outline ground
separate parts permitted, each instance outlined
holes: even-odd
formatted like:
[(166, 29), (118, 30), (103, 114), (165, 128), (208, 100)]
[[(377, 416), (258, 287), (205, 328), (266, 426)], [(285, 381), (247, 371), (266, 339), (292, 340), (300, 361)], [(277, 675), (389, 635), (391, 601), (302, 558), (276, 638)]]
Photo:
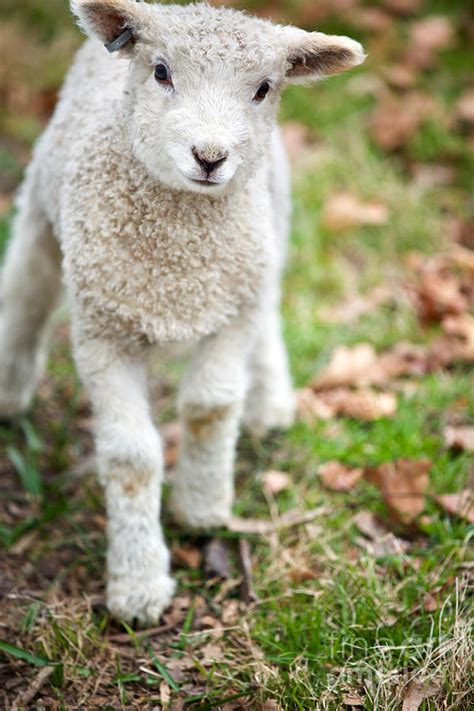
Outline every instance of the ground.
[[(473, 164), (473, 95), (469, 85), (474, 24), (466, 4), (437, 0), (260, 1), (232, 4), (309, 28), (352, 35), (364, 42), (370, 54), (364, 67), (311, 88), (293, 88), (285, 94), (281, 115), (294, 173), (294, 221), (284, 300), (285, 331), (296, 385), (300, 390), (300, 419), (291, 430), (257, 441), (243, 435), (238, 451), (236, 520), (231, 530), (194, 538), (174, 527), (165, 512), (164, 519), (179, 595), (158, 628), (143, 633), (112, 621), (104, 608), (104, 512), (102, 494), (94, 476), (89, 406), (71, 364), (66, 309), (60, 312), (47, 373), (30, 414), (14, 426), (0, 426), (0, 708), (64, 709), (207, 708), (240, 709), (472, 709), (472, 552), (468, 545), (474, 515), (468, 499), (473, 484), (473, 218), (469, 201)], [(81, 41), (63, 0), (12, 2), (2, 2), (0, 40), (0, 245), (6, 245), (12, 213), (11, 201), (34, 141), (47, 120), (72, 53)], [(159, 369), (156, 399), (157, 421), (173, 423), (175, 386), (182, 367)], [(169, 464), (173, 464), (176, 427), (165, 428)], [(454, 501), (435, 497), (464, 491), (466, 499)], [(413, 344), (400, 367), (401, 342)], [(397, 362), (387, 375), (387, 352)]]

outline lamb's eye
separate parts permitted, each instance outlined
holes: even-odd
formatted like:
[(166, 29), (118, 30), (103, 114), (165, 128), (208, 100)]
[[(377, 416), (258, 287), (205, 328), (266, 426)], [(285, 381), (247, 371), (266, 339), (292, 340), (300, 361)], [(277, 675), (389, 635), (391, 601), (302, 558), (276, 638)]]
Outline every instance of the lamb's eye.
[(270, 85), (268, 81), (264, 81), (259, 87), (254, 97), (254, 101), (259, 102), (263, 101), (267, 95), (269, 91), (270, 87)]
[(167, 66), (163, 63), (158, 63), (155, 67), (155, 73), (154, 71), (156, 81), (161, 84), (170, 86), (172, 84), (171, 79), (171, 75), (169, 70)]

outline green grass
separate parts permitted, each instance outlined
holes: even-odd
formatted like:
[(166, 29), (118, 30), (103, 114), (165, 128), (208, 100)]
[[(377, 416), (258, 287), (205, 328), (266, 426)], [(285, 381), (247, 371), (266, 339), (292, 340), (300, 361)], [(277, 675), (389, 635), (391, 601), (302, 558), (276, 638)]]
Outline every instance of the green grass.
[[(342, 709), (344, 694), (361, 694), (365, 709), (397, 709), (411, 674), (435, 675), (441, 691), (420, 709), (471, 709), (473, 698), (468, 677), (472, 530), (465, 521), (442, 512), (431, 495), (456, 492), (472, 484), (472, 457), (446, 450), (441, 432), (453, 411), (465, 422), (474, 422), (472, 369), (460, 366), (419, 378), (413, 394), (400, 393), (396, 417), (365, 423), (347, 418), (308, 426), (302, 422), (259, 443), (243, 435), (238, 448), (236, 514), (264, 518), (296, 508), (321, 510), (315, 521), (267, 537), (249, 536), (258, 601), (249, 607), (239, 601), (238, 588), (207, 581), (201, 569), (194, 570), (175, 559), (175, 572), (184, 606), (175, 603), (171, 628), (147, 639), (110, 619), (103, 605), (104, 517), (102, 494), (93, 475), (74, 475), (74, 468), (91, 453), (90, 412), (72, 367), (65, 325), (60, 322), (46, 375), (31, 413), (14, 427), (0, 426), (1, 517), (0, 521), (1, 567), (7, 592), (1, 603), (0, 680), (9, 681), (0, 704), (11, 703), (45, 664), (54, 668), (35, 698), (52, 708), (142, 708), (160, 705), (168, 692), (191, 708), (259, 708), (272, 699), (283, 709)], [(425, 344), (433, 337), (433, 329), (423, 329), (410, 303), (397, 299), (346, 325), (323, 322), (320, 309), (339, 303), (353, 290), (363, 292), (380, 283), (400, 289), (406, 255), (414, 249), (429, 254), (443, 247), (450, 218), (469, 218), (469, 192), (473, 166), (465, 135), (445, 119), (469, 81), (470, 59), (462, 8), (441, 0), (424, 3), (431, 14), (448, 13), (456, 23), (456, 45), (442, 53), (436, 70), (419, 73), (418, 86), (441, 102), (443, 118), (426, 121), (402, 152), (387, 157), (370, 139), (366, 126), (377, 99), (366, 87), (401, 44), (410, 20), (398, 19), (387, 48), (366, 32), (370, 53), (368, 64), (347, 76), (336, 77), (313, 88), (291, 88), (283, 98), (281, 118), (303, 122), (315, 135), (314, 157), (304, 169), (295, 170), (292, 244), (284, 294), (285, 331), (296, 385), (302, 386), (327, 362), (334, 347), (368, 341), (379, 351), (404, 340)], [(411, 538), (408, 552), (375, 558), (361, 547), (353, 515), (367, 509), (388, 522), (388, 513), (376, 487), (363, 482), (350, 494), (332, 494), (322, 487), (317, 474), (318, 464), (335, 458), (354, 467), (422, 456), (431, 459), (430, 491), (418, 530), (403, 533)], [(36, 62), (13, 61), (10, 75), (36, 96), (56, 88), (78, 37), (70, 32), (66, 2), (27, 0), (20, 12), (16, 3), (7, 2), (0, 13), (15, 29), (20, 48), (31, 42)], [(34, 112), (17, 116), (9, 106), (0, 115), (0, 191), (9, 196), (19, 180), (31, 143), (46, 118)], [(329, 195), (344, 190), (386, 203), (391, 213), (388, 225), (335, 234), (325, 228), (320, 215)], [(411, 163), (450, 165), (454, 180), (446, 186), (421, 186), (412, 178)], [(271, 467), (290, 472), (293, 485), (273, 499), (264, 494), (260, 474)], [(181, 365), (162, 370), (161, 417), (173, 418), (173, 395)], [(165, 532), (171, 548), (203, 543), (176, 529), (164, 513)], [(320, 29), (365, 35), (337, 17), (330, 17)], [(0, 218), (0, 252), (5, 249), (12, 212), (9, 206)], [(237, 606), (224, 637), (202, 622), (206, 615), (218, 625)], [(232, 550), (232, 577), (238, 578), (235, 534), (220, 532)], [(220, 648), (220, 659), (209, 663), (204, 650), (209, 643)], [(303, 4), (296, 0), (283, 7), (296, 20)], [(427, 593), (437, 601), (434, 609), (425, 605)], [(266, 7), (261, 1), (245, 4), (250, 8)]]

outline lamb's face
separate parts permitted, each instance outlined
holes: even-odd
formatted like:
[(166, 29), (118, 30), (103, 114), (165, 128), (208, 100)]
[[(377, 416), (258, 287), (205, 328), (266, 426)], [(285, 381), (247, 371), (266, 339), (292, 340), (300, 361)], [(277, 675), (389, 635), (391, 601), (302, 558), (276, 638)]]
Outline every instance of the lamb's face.
[(280, 94), (286, 70), (286, 54), (274, 48), (265, 55), (250, 51), (246, 44), (230, 49), (223, 46), (223, 39), (206, 35), (199, 37), (190, 45), (188, 36), (189, 28), (173, 34), (172, 42), (164, 38), (153, 47), (143, 46), (134, 62), (130, 84), (130, 128), (135, 156), (144, 163), (150, 173), (171, 187), (210, 194), (223, 192), (231, 186), (242, 185), (262, 163), (276, 119)]
[(127, 91), (128, 125), (134, 154), (154, 177), (172, 188), (210, 194), (218, 194), (245, 183), (263, 163), (277, 115), (280, 92), (289, 82), (314, 79), (348, 68), (363, 61), (363, 51), (359, 44), (349, 39), (304, 32), (291, 27), (282, 27), (229, 10), (212, 8), (206, 5), (172, 6), (138, 4), (128, 0), (74, 0), (73, 6), (84, 27), (107, 43), (116, 39), (126, 27), (132, 30), (133, 36), (120, 52), (131, 60)]

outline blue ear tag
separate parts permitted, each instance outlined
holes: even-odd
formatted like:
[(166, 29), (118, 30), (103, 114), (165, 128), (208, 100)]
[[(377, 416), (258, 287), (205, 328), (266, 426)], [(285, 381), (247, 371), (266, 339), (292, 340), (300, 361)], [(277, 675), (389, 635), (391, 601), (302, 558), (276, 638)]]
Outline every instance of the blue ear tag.
[(133, 32), (130, 28), (126, 28), (118, 37), (111, 42), (104, 45), (110, 54), (121, 49), (133, 38)]

